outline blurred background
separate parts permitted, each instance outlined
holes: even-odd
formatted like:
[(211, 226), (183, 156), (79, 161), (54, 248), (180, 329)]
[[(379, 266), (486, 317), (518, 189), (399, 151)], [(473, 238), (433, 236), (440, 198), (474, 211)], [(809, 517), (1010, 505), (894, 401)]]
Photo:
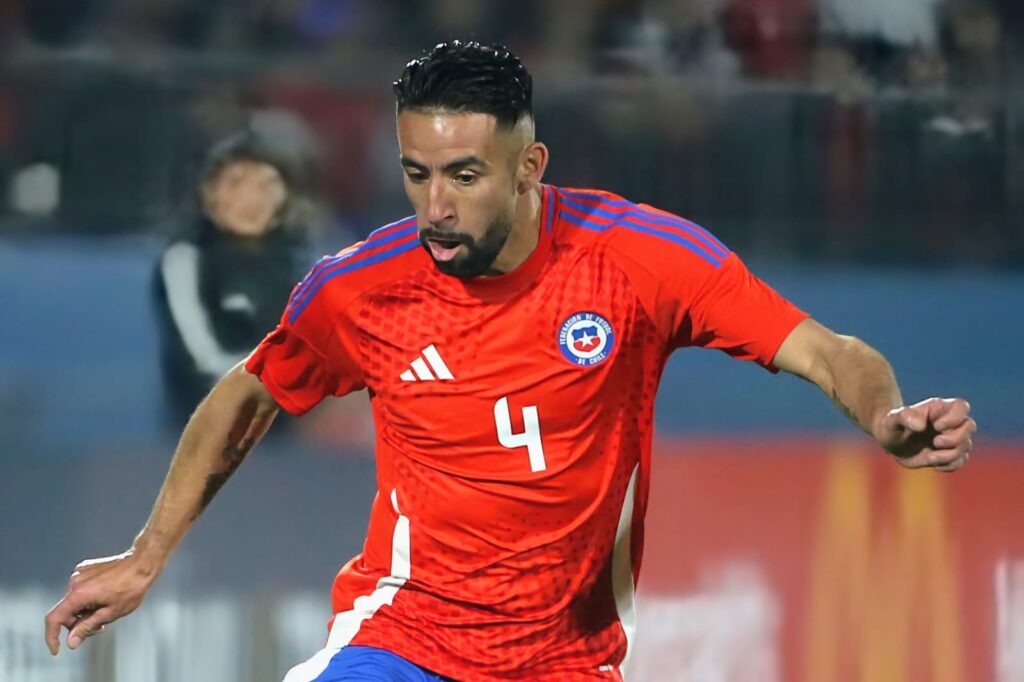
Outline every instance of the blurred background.
[(901, 472), (808, 385), (698, 349), (676, 354), (662, 383), (633, 679), (693, 682), (1019, 682), (1024, 680), (1024, 412), (1020, 405), (1024, 340), (1024, 4), (1008, 0), (439, 0), (0, 0), (0, 680), (18, 682), (272, 681), (318, 649), (326, 636), (330, 583), (338, 567), (360, 549), (374, 484), (371, 428), (363, 394), (330, 403), (298, 421), (283, 416), (187, 539), (140, 610), (80, 650), (51, 660), (42, 641), (42, 620), (77, 560), (123, 551), (146, 518), (187, 413), (210, 383), (269, 330), (293, 284), (315, 260), (410, 212), (401, 188), (390, 83), (409, 59), (444, 38), (467, 37), (506, 43), (533, 72), (539, 136), (552, 150), (548, 182), (608, 189), (686, 216), (713, 231), (781, 292), (837, 331), (856, 334), (881, 350), (894, 365), (908, 402), (939, 394), (967, 396), (982, 429), (969, 468), (952, 476)]

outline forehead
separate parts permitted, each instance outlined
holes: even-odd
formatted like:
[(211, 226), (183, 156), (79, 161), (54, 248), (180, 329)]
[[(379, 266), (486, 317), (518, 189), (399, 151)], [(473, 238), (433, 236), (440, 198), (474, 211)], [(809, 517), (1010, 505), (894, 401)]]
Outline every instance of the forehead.
[(496, 118), (492, 115), (480, 113), (451, 113), (427, 111), (405, 110), (397, 116), (397, 128), (399, 145), (403, 155), (441, 160), (443, 156), (470, 155), (487, 158), (497, 153), (506, 144), (509, 133), (498, 128)]
[(280, 174), (277, 168), (269, 163), (252, 159), (235, 159), (227, 162), (213, 174), (210, 180), (217, 181), (228, 179), (235, 179), (242, 175), (263, 179), (278, 178)]

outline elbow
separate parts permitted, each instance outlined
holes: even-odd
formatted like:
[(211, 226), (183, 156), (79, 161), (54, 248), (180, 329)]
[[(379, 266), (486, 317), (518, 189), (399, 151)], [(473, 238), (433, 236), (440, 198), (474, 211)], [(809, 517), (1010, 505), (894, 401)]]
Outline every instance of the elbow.
[(245, 362), (241, 361), (225, 373), (211, 392), (211, 396), (217, 396), (231, 403), (248, 406), (254, 409), (256, 413), (264, 415), (277, 412), (279, 407), (260, 379), (246, 369)]
[(821, 388), (827, 395), (832, 396), (836, 390), (837, 379), (842, 373), (842, 369), (849, 361), (851, 357), (858, 355), (862, 348), (868, 348), (864, 342), (853, 336), (838, 334), (831, 334), (829, 338), (825, 339), (811, 359), (806, 378)]

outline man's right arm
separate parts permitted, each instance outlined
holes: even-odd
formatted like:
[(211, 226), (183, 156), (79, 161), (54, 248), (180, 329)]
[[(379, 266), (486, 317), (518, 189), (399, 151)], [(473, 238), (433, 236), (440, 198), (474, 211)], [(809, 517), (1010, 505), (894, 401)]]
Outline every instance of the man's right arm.
[(52, 654), (58, 653), (62, 626), (69, 630), (67, 645), (72, 649), (104, 626), (136, 609), (189, 528), (267, 430), (279, 408), (261, 381), (240, 364), (228, 372), (200, 404), (185, 429), (149, 519), (129, 550), (117, 556), (84, 561), (77, 566), (69, 581), (67, 593), (46, 616), (45, 640)]

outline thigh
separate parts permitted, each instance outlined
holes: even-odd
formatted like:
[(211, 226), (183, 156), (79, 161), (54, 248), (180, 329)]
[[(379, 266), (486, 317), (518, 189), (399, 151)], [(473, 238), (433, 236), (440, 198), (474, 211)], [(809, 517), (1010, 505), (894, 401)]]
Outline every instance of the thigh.
[(443, 679), (388, 651), (374, 647), (358, 646), (345, 646), (332, 655), (327, 651), (322, 651), (307, 662), (292, 669), (283, 682), (439, 682)]

